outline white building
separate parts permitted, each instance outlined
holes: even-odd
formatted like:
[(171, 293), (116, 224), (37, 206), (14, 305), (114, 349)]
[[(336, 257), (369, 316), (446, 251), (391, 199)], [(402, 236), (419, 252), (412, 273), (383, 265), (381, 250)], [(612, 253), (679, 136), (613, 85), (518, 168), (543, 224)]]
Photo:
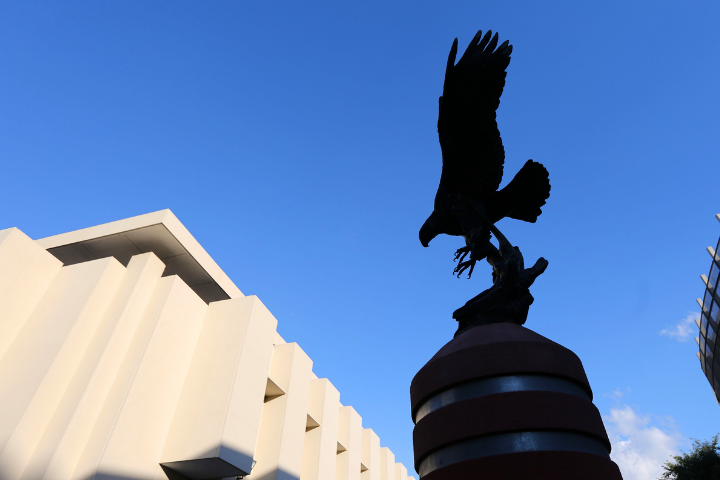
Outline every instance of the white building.
[(256, 296), (244, 296), (171, 212), (166, 210), (33, 241), (16, 228), (0, 230), (0, 480), (117, 479), (209, 479), (242, 476), (255, 480), (409, 480), (406, 470), (371, 429), (363, 428), (360, 415), (350, 406), (343, 406), (332, 383), (313, 374), (312, 361), (296, 343), (287, 343), (276, 332), (277, 321)]

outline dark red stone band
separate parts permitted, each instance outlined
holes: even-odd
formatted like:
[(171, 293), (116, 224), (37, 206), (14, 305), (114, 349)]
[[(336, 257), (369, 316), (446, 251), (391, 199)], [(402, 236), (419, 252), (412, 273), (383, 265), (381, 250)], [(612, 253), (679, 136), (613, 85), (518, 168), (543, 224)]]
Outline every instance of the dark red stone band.
[(479, 458), (451, 465), (434, 471), (421, 478), (425, 480), (458, 480), (462, 479), (507, 480), (519, 479), (526, 480), (622, 480), (621, 474), (616, 464), (610, 460), (596, 455), (580, 452), (524, 452)]

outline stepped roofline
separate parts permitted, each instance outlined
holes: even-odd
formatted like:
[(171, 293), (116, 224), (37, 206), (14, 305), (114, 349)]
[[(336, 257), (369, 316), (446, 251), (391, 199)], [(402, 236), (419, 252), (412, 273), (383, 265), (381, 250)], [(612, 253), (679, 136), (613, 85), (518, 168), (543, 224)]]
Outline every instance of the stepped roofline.
[(35, 241), (66, 265), (71, 265), (112, 256), (126, 267), (132, 256), (143, 253), (153, 252), (166, 266), (163, 276), (177, 275), (201, 297), (206, 303), (245, 296), (169, 209), (159, 211), (43, 238)]

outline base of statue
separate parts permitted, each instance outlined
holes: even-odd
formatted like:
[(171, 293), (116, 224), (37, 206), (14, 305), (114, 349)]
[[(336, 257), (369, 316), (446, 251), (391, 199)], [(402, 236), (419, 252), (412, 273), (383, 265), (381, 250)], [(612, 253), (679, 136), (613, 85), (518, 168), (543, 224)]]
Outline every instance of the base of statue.
[(599, 412), (592, 402), (592, 392), (580, 360), (573, 352), (524, 327), (511, 323), (495, 323), (472, 328), (460, 334), (442, 348), (414, 377), (411, 387), (412, 414), (415, 425), (413, 434), (416, 471), (422, 480), (511, 480), (515, 479), (592, 480), (623, 480), (618, 467), (609, 457), (611, 446)]

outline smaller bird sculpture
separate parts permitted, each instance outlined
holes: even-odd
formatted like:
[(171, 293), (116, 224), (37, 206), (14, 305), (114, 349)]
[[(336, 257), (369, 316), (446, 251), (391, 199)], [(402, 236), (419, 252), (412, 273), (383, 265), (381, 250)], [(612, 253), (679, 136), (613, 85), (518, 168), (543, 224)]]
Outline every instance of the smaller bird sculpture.
[[(478, 260), (486, 259), (493, 267), (493, 287), (471, 300), (452, 316), (460, 321), (460, 330), (476, 324), (503, 321), (524, 323), (529, 305), (532, 301), (528, 288), (548, 264), (543, 258), (531, 269), (525, 269), (519, 249), (511, 245), (493, 224), (505, 217), (534, 223), (542, 212), (541, 208), (550, 196), (549, 172), (539, 163), (529, 159), (511, 181), (498, 191), (503, 175), (505, 153), (496, 120), (496, 113), (505, 83), (512, 47), (507, 40), (498, 46), (498, 35), (489, 31), (483, 36), (479, 30), (456, 65), (458, 41), (454, 40), (447, 62), (443, 92), (439, 100), (438, 131), (443, 163), (440, 182), (435, 198), (433, 211), (419, 231), (420, 244), (427, 247), (432, 239), (441, 234), (465, 237), (465, 246), (457, 250), (454, 257), (458, 264), (453, 272), (459, 276), (467, 270), (469, 279)], [(497, 239), (499, 247), (490, 242), (492, 235)]]

